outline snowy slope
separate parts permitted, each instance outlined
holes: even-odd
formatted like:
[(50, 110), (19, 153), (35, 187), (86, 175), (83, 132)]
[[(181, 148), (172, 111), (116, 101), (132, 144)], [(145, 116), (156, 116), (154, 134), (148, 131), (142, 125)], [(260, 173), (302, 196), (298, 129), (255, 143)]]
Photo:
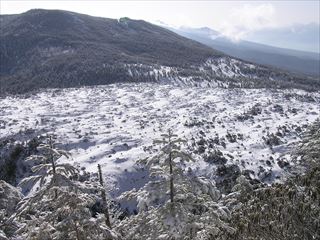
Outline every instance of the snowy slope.
[[(216, 86), (219, 84), (229, 85), (228, 78), (235, 79), (239, 79), (239, 77), (250, 79), (256, 79), (261, 77), (255, 72), (260, 71), (267, 71), (268, 69), (260, 66), (240, 61), (236, 59), (228, 57), (219, 57), (217, 58), (210, 58), (198, 66), (193, 66), (191, 71), (188, 74), (184, 73), (185, 69), (161, 65), (132, 64), (127, 64), (124, 66), (127, 70), (130, 77), (149, 77), (161, 82), (166, 81), (172, 83), (177, 83), (187, 85), (203, 85)], [(267, 74), (266, 77), (272, 80)], [(216, 77), (221, 77), (222, 79)]]
[(112, 194), (116, 195), (134, 187), (139, 187), (147, 180), (146, 173), (135, 166), (135, 161), (153, 153), (152, 141), (160, 137), (168, 128), (172, 128), (175, 133), (188, 140), (185, 150), (192, 152), (197, 161), (189, 166), (201, 174), (215, 180), (219, 166), (214, 160), (208, 161), (208, 156), (214, 152), (222, 152), (224, 161), (223, 166), (238, 165), (242, 171), (247, 170), (251, 178), (267, 182), (275, 181), (285, 174), (290, 165), (294, 165), (290, 156), (292, 144), (300, 140), (301, 131), (318, 117), (320, 112), (320, 93), (309, 93), (299, 90), (232, 89), (189, 87), (143, 83), (145, 84), (120, 84), (104, 86), (69, 89), (55, 89), (24, 97), (11, 96), (0, 99), (0, 137), (23, 136), (26, 131), (34, 130), (39, 134), (49, 132), (57, 135), (64, 148), (70, 150), (73, 156), (73, 162), (91, 172), (97, 172), (97, 164), (101, 164)]
[(60, 10), (34, 9), (21, 14), (7, 15), (0, 15), (2, 33), (0, 37), (1, 44), (0, 55), (1, 59), (0, 78), (0, 97), (9, 94), (24, 93), (43, 88), (59, 88), (103, 85), (115, 83), (142, 82), (159, 82), (182, 83), (186, 85), (218, 86), (225, 87), (232, 86), (254, 88), (294, 88), (306, 90), (320, 90), (320, 82), (318, 78), (302, 76), (271, 67), (250, 63), (224, 54), (200, 43), (181, 36), (166, 29), (141, 20), (135, 20), (127, 18), (113, 19), (96, 17)]

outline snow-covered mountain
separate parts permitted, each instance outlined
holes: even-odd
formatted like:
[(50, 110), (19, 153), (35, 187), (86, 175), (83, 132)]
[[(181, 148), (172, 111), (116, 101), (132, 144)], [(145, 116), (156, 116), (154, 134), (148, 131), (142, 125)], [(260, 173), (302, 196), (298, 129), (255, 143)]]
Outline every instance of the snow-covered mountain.
[[(312, 90), (320, 88), (320, 80), (309, 77), (294, 75), (281, 70), (250, 63), (231, 57), (195, 41), (188, 39), (161, 27), (143, 21), (133, 20), (128, 18), (114, 19), (100, 18), (71, 12), (55, 10), (42, 10), (38, 9), (15, 15), (0, 15), (1, 27), (0, 56), (1, 60), (0, 79), (0, 94), (13, 93), (22, 93), (40, 88), (65, 87), (75, 87), (89, 85), (98, 85), (122, 82), (181, 82), (202, 84), (244, 87), (292, 87)], [(208, 68), (208, 62), (216, 66)]]

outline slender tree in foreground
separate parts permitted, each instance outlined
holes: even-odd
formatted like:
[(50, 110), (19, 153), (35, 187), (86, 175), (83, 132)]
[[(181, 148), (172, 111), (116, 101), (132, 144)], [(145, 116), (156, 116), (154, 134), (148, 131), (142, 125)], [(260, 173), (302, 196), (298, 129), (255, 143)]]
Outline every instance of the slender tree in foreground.
[(108, 206), (106, 196), (106, 192), (104, 186), (103, 178), (100, 164), (98, 164), (99, 181), (102, 189), (101, 190), (101, 195), (103, 203), (103, 209), (106, 221), (106, 225), (111, 228), (110, 216), (109, 215)]

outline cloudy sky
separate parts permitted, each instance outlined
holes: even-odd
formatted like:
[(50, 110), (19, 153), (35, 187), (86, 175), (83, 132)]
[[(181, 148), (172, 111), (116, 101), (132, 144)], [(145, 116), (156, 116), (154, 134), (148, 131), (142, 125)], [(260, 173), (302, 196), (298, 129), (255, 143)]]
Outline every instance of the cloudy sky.
[(234, 40), (245, 39), (254, 32), (260, 31), (265, 29), (287, 27), (293, 26), (299, 24), (319, 23), (320, 4), (318, 0), (314, 1), (305, 0), (301, 1), (294, 0), (290, 1), (189, 1), (157, 1), (153, 0), (145, 1), (136, 1), (132, 0), (126, 1), (62, 1), (55, 1), (49, 0), (39, 1), (28, 1), (0, 0), (0, 8), (1, 14), (6, 14), (21, 13), (33, 8), (56, 9), (62, 9), (97, 16), (112, 18), (129, 17), (135, 19), (142, 19), (156, 23), (162, 22), (171, 26), (180, 27), (180, 26), (197, 27), (202, 27), (206, 26), (222, 32), (226, 36)]

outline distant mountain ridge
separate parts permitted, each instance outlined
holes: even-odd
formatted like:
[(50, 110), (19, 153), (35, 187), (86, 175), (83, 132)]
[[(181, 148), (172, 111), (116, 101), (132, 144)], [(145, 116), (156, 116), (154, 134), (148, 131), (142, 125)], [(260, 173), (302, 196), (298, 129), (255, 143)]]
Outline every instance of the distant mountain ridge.
[(295, 24), (286, 27), (272, 28), (261, 29), (261, 30), (247, 34), (246, 40), (253, 42), (258, 42), (264, 44), (282, 48), (297, 49), (301, 51), (307, 51), (316, 53), (320, 53), (320, 44), (319, 46), (320, 38), (320, 24), (313, 22), (314, 23), (302, 24)]
[(191, 28), (183, 27), (178, 29), (170, 28), (167, 28), (181, 35), (200, 42), (217, 50), (219, 50), (229, 55), (249, 61), (257, 63), (285, 69), (292, 72), (305, 74), (313, 76), (320, 76), (320, 53), (307, 52), (289, 49), (280, 48), (243, 40), (238, 42), (234, 42), (224, 37), (218, 32), (209, 28)]
[(0, 15), (1, 26), (0, 47), (1, 68), (0, 73), (0, 94), (13, 93), (24, 93), (28, 91), (43, 88), (75, 87), (89, 85), (98, 85), (119, 82), (166, 82), (197, 85), (249, 87), (293, 87), (314, 90), (320, 87), (320, 82), (316, 79), (296, 76), (283, 71), (249, 63), (226, 55), (200, 43), (186, 38), (164, 28), (139, 20), (133, 20), (128, 18), (110, 19), (90, 16), (67, 11), (34, 9), (22, 14), (10, 15)]

